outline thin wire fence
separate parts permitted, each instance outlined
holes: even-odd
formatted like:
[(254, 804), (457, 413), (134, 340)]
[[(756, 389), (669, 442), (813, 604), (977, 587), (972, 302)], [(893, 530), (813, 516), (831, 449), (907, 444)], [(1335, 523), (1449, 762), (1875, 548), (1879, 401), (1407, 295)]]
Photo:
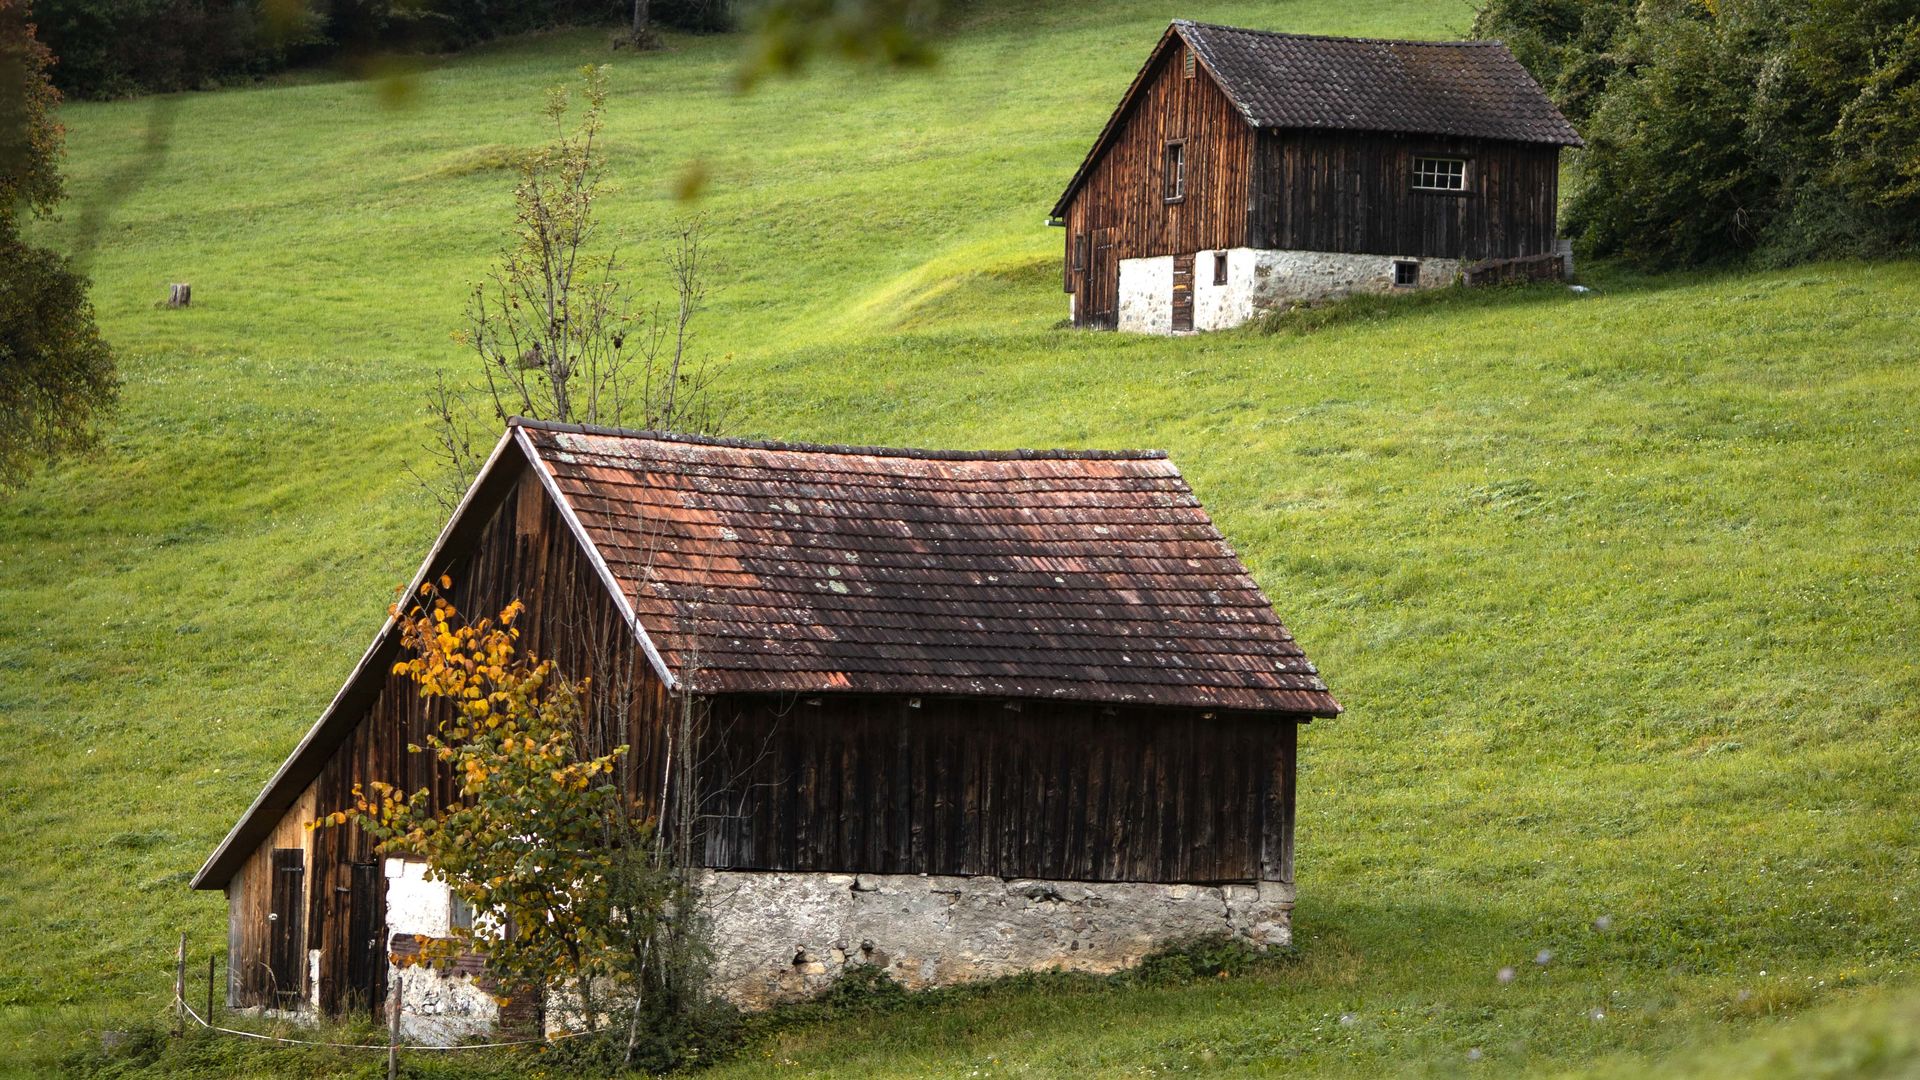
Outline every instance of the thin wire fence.
[[(508, 1048), (518, 1046), (545, 1045), (594, 1033), (589, 1030), (566, 1032), (555, 1036), (473, 1043), (453, 1042), (443, 1044), (403, 1043), (398, 1038), (402, 1020), (406, 1015), (403, 995), (400, 991), (404, 976), (396, 976), (389, 1002), (390, 1040), (384, 1043), (356, 1043), (275, 1035), (218, 1025), (195, 1009), (186, 999), (186, 935), (182, 934), (178, 953), (173, 1006), (179, 1020), (174, 1033), (179, 1034), (187, 1017), (207, 1031), (276, 1044), (387, 1052), (390, 1056), (399, 1051), (452, 1051)], [(208, 1014), (213, 1012), (215, 965), (210, 955), (207, 972)], [(417, 1013), (414, 1019), (431, 1022), (434, 1018)]]
[(345, 1049), (385, 1051), (392, 1049), (407, 1051), (449, 1051), (505, 1048), (516, 1046), (547, 1044), (592, 1033), (584, 1031), (566, 1033), (550, 1038), (537, 1038), (497, 1042), (442, 1045), (403, 1043), (351, 1043), (277, 1036), (214, 1025), (204, 1018), (183, 999), (177, 998), (174, 1005), (203, 1028), (214, 1032), (280, 1044)]

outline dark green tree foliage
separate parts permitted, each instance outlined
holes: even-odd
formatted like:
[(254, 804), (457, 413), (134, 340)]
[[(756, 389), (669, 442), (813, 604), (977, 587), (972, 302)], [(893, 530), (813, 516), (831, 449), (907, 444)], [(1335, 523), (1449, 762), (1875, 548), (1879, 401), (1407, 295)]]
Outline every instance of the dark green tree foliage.
[(1637, 0), (1490, 0), (1477, 15), (1473, 35), (1478, 38), (1501, 38), (1555, 99), (1562, 111), (1578, 127), (1584, 124), (1619, 62), (1612, 45), (1632, 19)]
[(1586, 250), (1655, 265), (1694, 264), (1745, 258), (1777, 263), (1827, 256), (1875, 255), (1920, 249), (1920, 0), (1493, 0), (1479, 15), (1478, 34), (1506, 39), (1581, 129), (1590, 146), (1574, 155), (1566, 226)]
[(87, 296), (88, 282), (58, 254), (26, 243), (20, 235), (20, 216), (50, 214), (64, 193), (57, 165), (64, 133), (52, 116), (59, 97), (46, 78), (51, 57), (36, 37), (23, 0), (0, 0), (0, 492), (19, 487), (41, 463), (88, 448), (97, 442), (99, 424), (118, 396), (112, 353), (97, 331)]
[[(630, 0), (38, 0), (38, 19), (43, 37), (60, 61), (54, 72), (56, 84), (70, 96), (107, 97), (145, 92), (197, 89), (253, 79), (296, 65), (342, 61), (352, 70), (360, 59), (381, 54), (446, 52), (505, 35), (568, 25), (617, 25), (630, 15)], [(652, 0), (651, 15), (656, 23), (693, 32), (721, 31), (730, 27), (730, 0)]]

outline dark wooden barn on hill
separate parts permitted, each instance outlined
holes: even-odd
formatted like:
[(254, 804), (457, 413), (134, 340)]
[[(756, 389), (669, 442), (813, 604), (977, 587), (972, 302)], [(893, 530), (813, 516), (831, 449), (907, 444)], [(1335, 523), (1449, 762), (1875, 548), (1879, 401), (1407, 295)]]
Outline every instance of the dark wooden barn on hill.
[(1499, 42), (1415, 42), (1294, 35), (1175, 21), (1163, 35), (1052, 211), (1051, 222), (1065, 227), (1065, 282), (1075, 324), (1161, 333), (1226, 327), (1285, 303), (1370, 291), (1516, 276), (1553, 276), (1565, 271), (1556, 236), (1558, 153), (1581, 140), (1528, 73)]
[[(475, 614), (523, 600), (522, 644), (574, 677), (592, 676), (588, 746), (630, 745), (625, 782), (638, 797), (662, 804), (662, 732), (684, 696), (709, 712), (715, 745), (702, 748), (703, 853), (714, 895), (759, 897), (770, 910), (809, 875), (862, 874), (870, 892), (948, 878), (1097, 883), (1116, 904), (1126, 889), (1197, 884), (1266, 906), (1254, 921), (1283, 936), (1290, 904), (1296, 725), (1339, 707), (1172, 464), (1161, 453), (912, 451), (699, 440), (515, 421), (421, 568), (419, 581), (449, 575), (456, 605)], [(342, 690), (194, 879), (196, 889), (225, 889), (230, 902), (232, 999), (236, 1006), (292, 1005), (333, 1011), (384, 994), (390, 934), (443, 930), (449, 917), (415, 870), (378, 857), (355, 829), (304, 831), (300, 825), (347, 804), (353, 784), (376, 780), (452, 792), (431, 756), (406, 753), (433, 720), (410, 683), (389, 673), (400, 646), (390, 620)], [(911, 984), (944, 981), (1052, 956), (968, 957), (877, 910), (821, 916), (857, 923)], [(722, 987), (751, 1002), (790, 988), (813, 913), (795, 908), (787, 931), (769, 931), (762, 911), (749, 941), (722, 941)], [(1060, 952), (1130, 960), (1144, 939), (1220, 915), (1219, 897), (1111, 946), (1061, 940)], [(1166, 909), (1180, 891), (1140, 899)], [(816, 955), (846, 951), (822, 936)], [(834, 904), (865, 895), (839, 887)]]

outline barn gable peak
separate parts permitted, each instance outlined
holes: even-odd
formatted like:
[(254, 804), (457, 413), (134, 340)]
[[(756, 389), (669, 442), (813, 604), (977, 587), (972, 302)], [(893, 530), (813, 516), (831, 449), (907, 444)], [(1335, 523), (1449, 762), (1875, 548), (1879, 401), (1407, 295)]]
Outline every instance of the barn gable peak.
[(1584, 144), (1536, 81), (1500, 41), (1425, 41), (1295, 34), (1174, 19), (1156, 44), (1049, 215), (1057, 221), (1113, 141), (1165, 54), (1182, 45), (1249, 126), (1264, 130), (1336, 130), (1475, 138), (1563, 146)]

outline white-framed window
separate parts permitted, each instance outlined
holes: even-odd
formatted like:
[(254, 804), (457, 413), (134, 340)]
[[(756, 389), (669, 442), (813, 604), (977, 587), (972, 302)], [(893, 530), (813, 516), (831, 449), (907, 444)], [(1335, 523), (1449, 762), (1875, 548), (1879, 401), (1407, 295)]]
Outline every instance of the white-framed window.
[(1413, 160), (1413, 172), (1412, 187), (1416, 190), (1430, 191), (1461, 192), (1466, 190), (1466, 160), (1458, 158), (1416, 156)]

